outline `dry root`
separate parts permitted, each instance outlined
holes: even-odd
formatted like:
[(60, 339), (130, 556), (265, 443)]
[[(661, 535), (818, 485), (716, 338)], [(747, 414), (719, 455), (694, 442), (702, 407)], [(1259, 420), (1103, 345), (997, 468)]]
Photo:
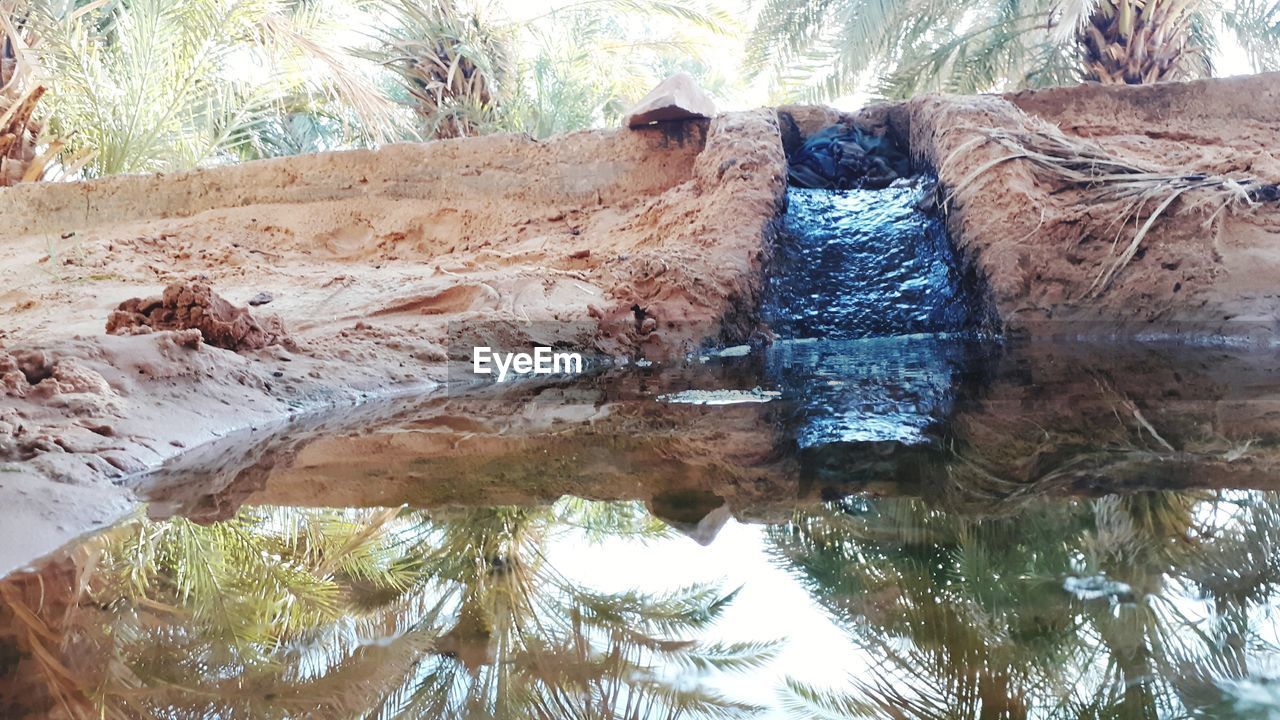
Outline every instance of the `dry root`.
[[(1056, 131), (1016, 131), (999, 128), (984, 131), (978, 136), (956, 148), (942, 164), (943, 175), (947, 166), (984, 145), (993, 144), (1005, 152), (974, 169), (949, 191), (948, 200), (972, 186), (996, 166), (1019, 159), (1032, 163), (1037, 171), (1057, 182), (1087, 191), (1094, 202), (1117, 202), (1121, 204), (1121, 229), (1116, 235), (1112, 253), (1115, 259), (1101, 268), (1087, 292), (1088, 296), (1095, 297), (1105, 292), (1117, 275), (1132, 259), (1158, 219), (1167, 213), (1178, 199), (1193, 199), (1192, 207), (1208, 207), (1210, 211), (1206, 226), (1213, 228), (1224, 213), (1252, 209), (1260, 203), (1280, 200), (1280, 186), (1252, 178), (1221, 175), (1176, 173), (1166, 168), (1143, 164), (1116, 156), (1089, 142), (1072, 139)], [(1122, 232), (1131, 223), (1137, 228), (1118, 255)]]

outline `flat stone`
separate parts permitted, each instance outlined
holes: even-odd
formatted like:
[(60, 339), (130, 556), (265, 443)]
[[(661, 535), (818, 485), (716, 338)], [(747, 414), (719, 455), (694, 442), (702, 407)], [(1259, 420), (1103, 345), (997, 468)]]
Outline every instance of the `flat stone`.
[(633, 107), (623, 118), (623, 126), (631, 128), (643, 127), (652, 123), (714, 117), (716, 110), (714, 103), (691, 76), (682, 72), (671, 76), (660, 83)]

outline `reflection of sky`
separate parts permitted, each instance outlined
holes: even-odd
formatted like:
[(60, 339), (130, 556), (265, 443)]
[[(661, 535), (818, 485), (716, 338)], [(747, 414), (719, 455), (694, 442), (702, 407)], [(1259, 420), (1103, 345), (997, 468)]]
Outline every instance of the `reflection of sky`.
[[(679, 536), (647, 543), (615, 537), (594, 546), (575, 533), (558, 536), (546, 551), (550, 562), (568, 578), (587, 587), (609, 592), (633, 589), (656, 592), (699, 582), (717, 582), (725, 591), (742, 588), (718, 624), (699, 639), (706, 641), (742, 642), (783, 639), (777, 655), (766, 667), (708, 679), (708, 683), (731, 699), (776, 707), (779, 690), (788, 674), (816, 686), (839, 688), (846, 686), (850, 674), (863, 675), (873, 663), (824, 612), (794, 578), (771, 562), (762, 526), (746, 525), (730, 520), (711, 544), (704, 548), (691, 539)], [(776, 708), (758, 717), (771, 719), (787, 717)]]

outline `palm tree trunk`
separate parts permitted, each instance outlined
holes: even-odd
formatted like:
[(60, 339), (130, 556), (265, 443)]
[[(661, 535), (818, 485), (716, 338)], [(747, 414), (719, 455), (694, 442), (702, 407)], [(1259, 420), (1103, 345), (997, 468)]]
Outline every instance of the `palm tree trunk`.
[(1197, 0), (1101, 0), (1077, 35), (1081, 54), (1083, 78), (1088, 81), (1110, 84), (1146, 84), (1187, 78), (1191, 58), (1199, 51), (1188, 46), (1188, 34), (1192, 11)]
[[(37, 160), (37, 146), (41, 125), (33, 116), (39, 101), (45, 91), (44, 87), (31, 82), (28, 69), (24, 67), (20, 54), (24, 45), (21, 37), (14, 37), (11, 31), (22, 24), (10, 16), (5, 18), (9, 22), (0, 22), (0, 187), (35, 178), (44, 165)], [(7, 10), (6, 6), (0, 4), (0, 12)]]

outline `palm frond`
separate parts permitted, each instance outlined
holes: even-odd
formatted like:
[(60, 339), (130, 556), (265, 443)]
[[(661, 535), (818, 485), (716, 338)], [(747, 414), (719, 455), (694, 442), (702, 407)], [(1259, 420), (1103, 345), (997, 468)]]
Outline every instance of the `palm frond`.
[[(1280, 4), (1272, 0), (1237, 0), (1233, 3), (1225, 4), (1221, 11), (1221, 22), (1245, 51), (1255, 71), (1264, 72), (1280, 70)], [(1204, 37), (1209, 32), (1202, 32), (1195, 35), (1198, 44), (1204, 44)], [(1201, 23), (1197, 28), (1203, 28), (1206, 23)]]

